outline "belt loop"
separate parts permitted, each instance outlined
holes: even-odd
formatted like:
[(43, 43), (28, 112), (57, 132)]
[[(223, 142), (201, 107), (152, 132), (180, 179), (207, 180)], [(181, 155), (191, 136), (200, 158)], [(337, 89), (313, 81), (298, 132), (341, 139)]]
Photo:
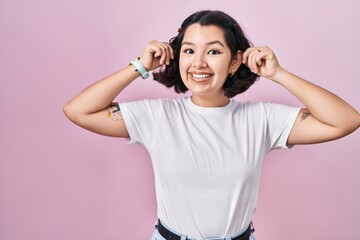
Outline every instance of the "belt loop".
[(186, 240), (187, 237), (183, 235), (181, 235), (181, 240)]

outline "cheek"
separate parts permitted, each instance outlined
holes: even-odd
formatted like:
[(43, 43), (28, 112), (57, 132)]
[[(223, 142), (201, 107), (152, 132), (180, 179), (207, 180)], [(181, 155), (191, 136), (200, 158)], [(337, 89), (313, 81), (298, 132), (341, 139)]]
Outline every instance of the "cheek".
[(180, 55), (179, 64), (179, 69), (181, 77), (183, 78), (187, 75), (188, 71), (191, 66), (191, 60), (188, 58), (182, 58)]
[(208, 61), (209, 68), (210, 68), (216, 73), (219, 75), (227, 75), (229, 71), (229, 69), (227, 61), (226, 60), (228, 59), (222, 59), (220, 60), (212, 61)]

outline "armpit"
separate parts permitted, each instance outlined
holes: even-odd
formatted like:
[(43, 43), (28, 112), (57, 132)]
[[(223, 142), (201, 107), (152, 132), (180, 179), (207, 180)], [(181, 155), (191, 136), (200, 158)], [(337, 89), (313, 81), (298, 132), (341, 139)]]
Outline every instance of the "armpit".
[(304, 121), (305, 120), (311, 115), (310, 111), (306, 110), (302, 112), (301, 119), (300, 121)]

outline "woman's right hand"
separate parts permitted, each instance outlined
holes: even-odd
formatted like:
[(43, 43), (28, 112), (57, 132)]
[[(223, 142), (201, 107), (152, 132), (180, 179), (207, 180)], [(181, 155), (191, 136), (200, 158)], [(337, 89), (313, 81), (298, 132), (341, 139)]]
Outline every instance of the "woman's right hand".
[(144, 50), (140, 58), (140, 61), (148, 71), (149, 71), (153, 70), (165, 64), (168, 65), (170, 64), (170, 60), (174, 58), (174, 53), (172, 48), (169, 43), (161, 42), (154, 40), (152, 40), (146, 45)]

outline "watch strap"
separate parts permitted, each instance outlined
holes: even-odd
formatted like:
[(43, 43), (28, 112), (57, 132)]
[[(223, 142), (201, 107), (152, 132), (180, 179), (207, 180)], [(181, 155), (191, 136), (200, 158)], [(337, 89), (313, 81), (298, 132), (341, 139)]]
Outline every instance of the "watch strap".
[(134, 59), (129, 63), (135, 67), (136, 71), (138, 71), (143, 79), (145, 79), (149, 77), (149, 73), (148, 72), (141, 62), (140, 62), (138, 58), (136, 58)]

